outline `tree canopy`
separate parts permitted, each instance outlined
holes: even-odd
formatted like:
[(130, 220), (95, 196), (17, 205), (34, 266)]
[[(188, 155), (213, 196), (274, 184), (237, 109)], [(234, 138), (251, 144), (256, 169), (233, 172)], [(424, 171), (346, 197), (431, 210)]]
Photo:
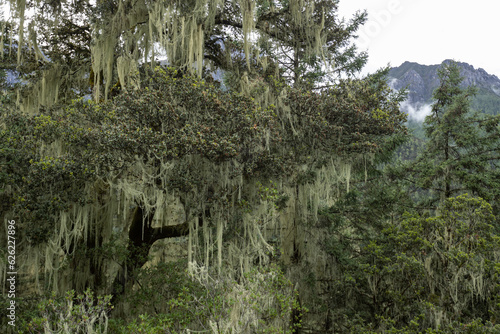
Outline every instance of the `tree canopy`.
[[(349, 21), (339, 17), (337, 0), (200, 0), (184, 1), (162, 0), (37, 1), (11, 0), (12, 18), (2, 22), (1, 48), (0, 171), (1, 219), (16, 223), (16, 264), (19, 275), (19, 302), (24, 332), (133, 333), (179, 333), (185, 331), (224, 333), (296, 332), (302, 327), (325, 332), (362, 332), (409, 329), (437, 329), (462, 321), (492, 320), (498, 313), (493, 295), (497, 290), (499, 240), (494, 231), (495, 212), (486, 201), (497, 201), (496, 190), (483, 190), (497, 181), (496, 148), (497, 118), (469, 117), (467, 96), (453, 67), (444, 67), (432, 115), (427, 120), (428, 146), (412, 165), (410, 178), (384, 172), (396, 147), (407, 137), (406, 118), (398, 106), (406, 96), (389, 88), (384, 69), (363, 77), (358, 73), (368, 58), (354, 46), (356, 31), (366, 21), (366, 13), (358, 12)], [(403, 183), (408, 180), (424, 191), (444, 188), (435, 218), (417, 210)], [(7, 274), (8, 253), (1, 252), (0, 278)], [(40, 300), (37, 310), (26, 300)], [(14, 81), (1, 80), (9, 74)]]
[(499, 117), (482, 114), (472, 111), (470, 104), (470, 100), (475, 93), (474, 87), (462, 88), (460, 85), (463, 79), (460, 75), (460, 68), (452, 62), (439, 69), (440, 86), (435, 90), (434, 95), (435, 102), (432, 108), (432, 113), (425, 119), (424, 126), (428, 140), (423, 150), (409, 168), (410, 173), (420, 187), (431, 191), (432, 195), (427, 198), (432, 206), (437, 201), (443, 202), (447, 198), (468, 192), (480, 197), (492, 203), (497, 211), (499, 172), (499, 152), (500, 146)]
[[(391, 136), (404, 133), (404, 117), (397, 106), (403, 95), (390, 91), (382, 71), (358, 80), (351, 75), (365, 62), (365, 54), (357, 54), (351, 42), (358, 26), (365, 20), (365, 14), (357, 14), (349, 23), (336, 17), (337, 1), (195, 1), (187, 2), (165, 1), (32, 2), (18, 2), (12, 8), (18, 27), (7, 32), (18, 35), (17, 43), (5, 44), (4, 55), (17, 53), (17, 59), (10, 60), (23, 82), (19, 87), (6, 87), (17, 96), (14, 103), (3, 105), (2, 181), (6, 186), (2, 195), (7, 205), (1, 216), (19, 221), (19, 235), (25, 242), (19, 257), (25, 260), (24, 269), (35, 273), (35, 286), (42, 293), (42, 285), (58, 292), (89, 287), (101, 293), (113, 293), (113, 304), (129, 293), (140, 276), (154, 243), (167, 238), (184, 237), (189, 273), (201, 280), (200, 267), (224, 279), (236, 279), (245, 290), (252, 285), (242, 278), (258, 263), (266, 266), (280, 250), (280, 263), (299, 264), (311, 253), (301, 234), (307, 223), (317, 220), (317, 206), (333, 201), (342, 189), (349, 189), (351, 166), (385, 150)], [(330, 88), (317, 89), (327, 76), (334, 83)], [(33, 15), (25, 18), (25, 8), (31, 8)]]

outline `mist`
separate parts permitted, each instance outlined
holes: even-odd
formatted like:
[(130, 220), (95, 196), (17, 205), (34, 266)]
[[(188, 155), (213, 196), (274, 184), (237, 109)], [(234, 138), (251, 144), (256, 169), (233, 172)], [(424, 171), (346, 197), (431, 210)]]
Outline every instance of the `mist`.
[(432, 110), (432, 105), (430, 104), (426, 104), (414, 106), (407, 100), (400, 104), (400, 107), (402, 111), (408, 114), (408, 119), (411, 120), (415, 121), (420, 122), (420, 123), (424, 121), (426, 116), (430, 114)]

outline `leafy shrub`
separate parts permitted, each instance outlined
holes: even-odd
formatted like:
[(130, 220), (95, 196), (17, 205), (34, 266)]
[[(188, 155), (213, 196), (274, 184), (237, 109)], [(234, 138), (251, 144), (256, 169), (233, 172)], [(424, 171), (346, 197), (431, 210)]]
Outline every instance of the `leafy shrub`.
[(54, 333), (73, 334), (102, 334), (107, 333), (108, 323), (108, 314), (112, 308), (110, 302), (111, 296), (98, 297), (96, 301), (92, 292), (88, 289), (84, 293), (76, 296), (73, 290), (69, 291), (64, 298), (56, 297), (54, 293), (50, 298), (43, 299), (38, 305), (38, 315), (28, 322), (23, 324), (18, 333), (40, 334), (38, 333), (50, 334)]

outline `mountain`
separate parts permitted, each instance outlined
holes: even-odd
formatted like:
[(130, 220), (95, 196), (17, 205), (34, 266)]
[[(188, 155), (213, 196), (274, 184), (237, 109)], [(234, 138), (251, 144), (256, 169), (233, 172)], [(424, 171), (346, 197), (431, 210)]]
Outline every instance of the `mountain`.
[[(423, 65), (413, 62), (408, 61), (397, 67), (391, 68), (389, 75), (389, 82), (394, 89), (409, 88), (409, 93), (407, 102), (403, 103), (402, 107), (413, 119), (422, 120), (426, 113), (430, 112), (430, 106), (432, 102), (432, 93), (439, 84), (437, 73), (438, 68), (442, 65)], [(472, 65), (462, 62), (456, 62), (462, 69), (461, 73), (464, 78), (462, 85), (465, 86), (475, 85), (478, 89), (478, 94), (472, 99), (471, 109), (494, 115), (500, 114), (500, 80), (497, 76), (488, 74), (484, 69), (480, 68), (476, 69)], [(446, 60), (442, 63), (450, 62), (450, 60)]]

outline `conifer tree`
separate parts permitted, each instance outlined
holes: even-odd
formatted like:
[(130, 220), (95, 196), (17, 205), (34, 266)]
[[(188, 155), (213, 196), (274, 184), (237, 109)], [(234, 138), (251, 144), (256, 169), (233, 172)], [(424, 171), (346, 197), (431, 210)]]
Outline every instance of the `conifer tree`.
[(432, 206), (439, 202), (443, 202), (447, 198), (465, 193), (470, 193), (483, 198), (493, 204), (499, 198), (500, 180), (499, 160), (500, 156), (500, 135), (499, 126), (500, 118), (477, 113), (472, 111), (470, 107), (470, 100), (477, 90), (473, 87), (464, 88), (461, 84), (463, 79), (460, 75), (460, 69), (453, 61), (443, 65), (438, 72), (441, 83), (434, 93), (435, 102), (432, 108), (432, 112), (426, 119), (424, 125), (428, 141), (422, 152), (410, 166), (409, 170), (413, 183), (420, 189), (430, 191), (424, 202)]

